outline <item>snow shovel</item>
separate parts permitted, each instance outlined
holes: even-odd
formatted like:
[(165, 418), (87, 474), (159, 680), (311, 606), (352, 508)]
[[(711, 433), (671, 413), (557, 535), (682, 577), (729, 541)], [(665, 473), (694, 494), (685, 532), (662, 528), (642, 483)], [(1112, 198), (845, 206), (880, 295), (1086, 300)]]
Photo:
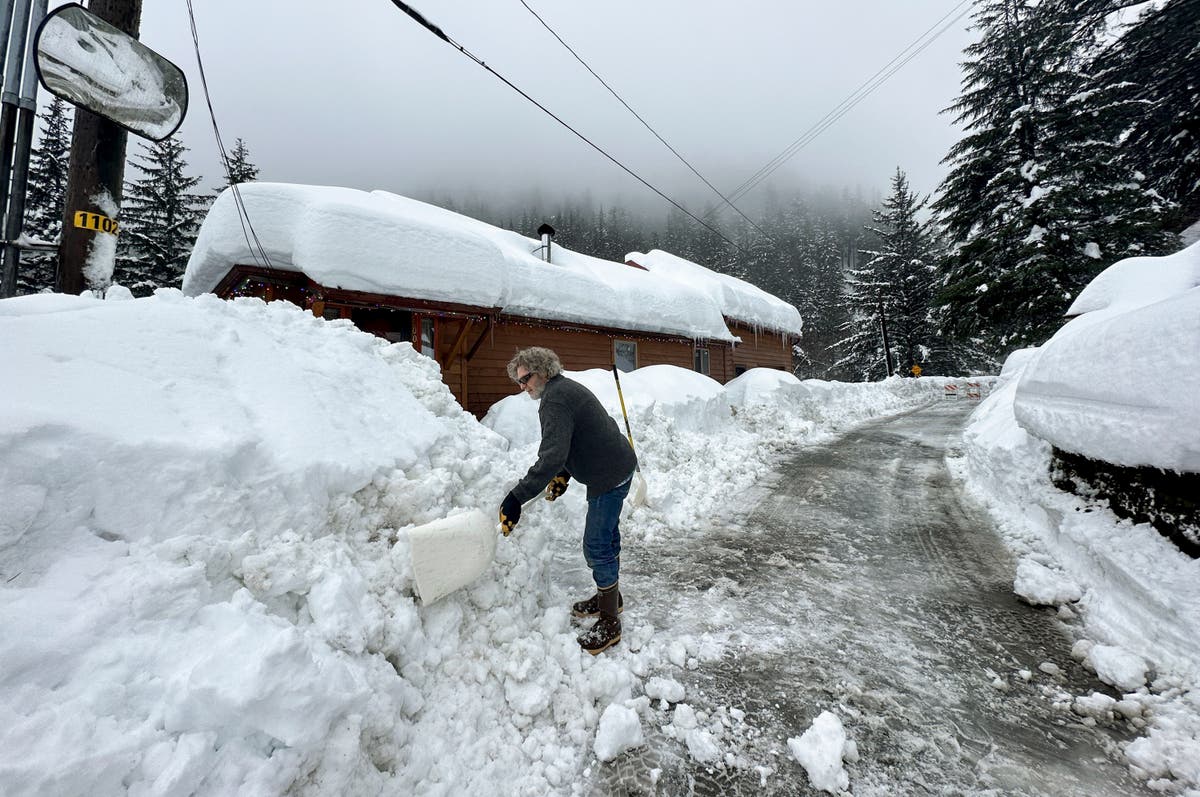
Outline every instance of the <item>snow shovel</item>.
[[(647, 484), (641, 472), (639, 463), (635, 468), (634, 474), (629, 495), (629, 499), (634, 507), (647, 505)], [(612, 368), (617, 391), (631, 449), (635, 450), (626, 408), (619, 380), (619, 369), (614, 361)]]
[(500, 525), (478, 508), (469, 512), (445, 518), (413, 528), (409, 533), (411, 563), (417, 594), (422, 604), (430, 605), (446, 595), (474, 581), (489, 567), (495, 555)]
[[(417, 595), (423, 605), (430, 605), (446, 595), (474, 581), (485, 572), (494, 559), (497, 546), (497, 537), (502, 534), (502, 525), (480, 510), (476, 509), (415, 527), (409, 531), (410, 561)], [(527, 507), (535, 500), (536, 496), (522, 506)]]

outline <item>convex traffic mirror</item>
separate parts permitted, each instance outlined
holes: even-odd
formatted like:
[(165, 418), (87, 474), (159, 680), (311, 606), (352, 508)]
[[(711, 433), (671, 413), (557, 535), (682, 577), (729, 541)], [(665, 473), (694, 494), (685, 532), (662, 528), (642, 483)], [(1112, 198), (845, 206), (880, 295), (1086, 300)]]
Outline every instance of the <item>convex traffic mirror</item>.
[(174, 133), (183, 121), (188, 101), (187, 81), (181, 69), (132, 37), (76, 4), (59, 7), (45, 18), (35, 37), (36, 65), (41, 84), (52, 94), (111, 120), (135, 134), (154, 141), (164, 140)]

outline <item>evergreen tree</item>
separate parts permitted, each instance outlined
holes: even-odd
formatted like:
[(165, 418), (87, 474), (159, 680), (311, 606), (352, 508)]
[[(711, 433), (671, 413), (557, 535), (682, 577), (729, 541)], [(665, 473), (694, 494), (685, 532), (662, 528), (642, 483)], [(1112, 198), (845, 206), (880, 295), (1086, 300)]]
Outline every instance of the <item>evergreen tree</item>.
[(826, 218), (819, 216), (811, 230), (805, 254), (807, 268), (801, 294), (787, 300), (800, 309), (804, 322), (803, 340), (801, 346), (811, 360), (811, 377), (829, 378), (836, 362), (841, 358), (836, 348), (841, 336), (840, 331), (847, 318), (847, 309), (843, 299), (845, 280), (845, 265), (838, 233), (834, 224)]
[(677, 208), (673, 206), (668, 209), (665, 229), (662, 235), (662, 243), (661, 248), (684, 259), (693, 260), (694, 256), (692, 240), (691, 227), (694, 223), (687, 215)]
[(1041, 343), (1056, 330), (1071, 299), (1105, 265), (1132, 252), (1161, 252), (1164, 204), (1116, 159), (1117, 140), (1104, 136), (1103, 119), (1109, 99), (1088, 73), (1088, 60), (1095, 51), (1104, 20), (1091, 3), (1074, 0), (985, 0), (975, 18), (983, 38), (967, 49), (963, 94), (952, 108), (968, 132), (945, 159), (953, 165), (935, 204), (952, 245), (940, 296), (949, 333), (996, 356), (1014, 348)]
[[(1028, 203), (1042, 192), (1038, 182), (1043, 155), (1039, 134), (1045, 129), (1047, 110), (1061, 94), (1053, 96), (1041, 72), (1057, 76), (1060, 71), (1037, 46), (1030, 21), (1035, 9), (1024, 0), (987, 0), (974, 17), (982, 39), (966, 49), (964, 92), (951, 108), (969, 133), (952, 148), (946, 160), (953, 166), (933, 207), (939, 211), (955, 250), (941, 292), (951, 333), (999, 349), (1030, 344), (1047, 318), (1031, 319), (1042, 307), (1042, 287), (1048, 280), (1024, 266), (1023, 250), (1038, 241), (1037, 227), (1028, 217)], [(1056, 286), (1056, 294), (1065, 295), (1063, 286)]]
[(1146, 185), (1164, 198), (1170, 209), (1169, 229), (1179, 231), (1200, 219), (1200, 45), (1200, 4), (1192, 0), (1175, 0), (1159, 5), (1151, 4), (1138, 21), (1099, 54), (1095, 64), (1096, 76), (1115, 94), (1110, 122), (1110, 136), (1122, 140), (1117, 154), (1130, 171), (1146, 175)]
[[(867, 229), (878, 243), (875, 248), (864, 251), (865, 263), (850, 272), (846, 288), (846, 297), (850, 318), (844, 328), (848, 334), (841, 343), (843, 354), (839, 364), (865, 379), (887, 374), (887, 357), (895, 373), (907, 374), (914, 364), (927, 369), (936, 362), (940, 353), (931, 308), (934, 291), (934, 266), (936, 258), (932, 237), (917, 217), (925, 203), (910, 190), (905, 173), (898, 169), (892, 180), (892, 192), (874, 216), (875, 223)], [(888, 329), (888, 351), (883, 346), (883, 323)]]
[(232, 185), (255, 181), (258, 177), (260, 169), (251, 162), (249, 153), (244, 141), (240, 137), (236, 139), (234, 148), (226, 156), (228, 170), (225, 176), (225, 185), (218, 189), (217, 193)]
[[(63, 221), (71, 135), (71, 128), (67, 113), (67, 103), (56, 97), (39, 117), (42, 121), (42, 130), (38, 146), (31, 151), (24, 229), (28, 237), (51, 243), (59, 241)], [(57, 252), (27, 252), (22, 255), (22, 267), (18, 275), (18, 292), (31, 293), (54, 289), (57, 264)]]
[(1043, 217), (1050, 222), (1042, 251), (1043, 258), (1074, 264), (1074, 282), (1068, 285), (1072, 298), (1099, 270), (1118, 259), (1134, 254), (1161, 254), (1177, 245), (1165, 228), (1172, 205), (1144, 183), (1146, 178), (1121, 157), (1128, 148), (1123, 120), (1134, 105), (1123, 92), (1123, 85), (1115, 85), (1097, 73), (1095, 62), (1106, 32), (1104, 18), (1116, 0), (1052, 0), (1038, 10), (1050, 19), (1050, 28), (1063, 31), (1073, 49), (1065, 67), (1072, 72), (1062, 83), (1066, 98), (1049, 114), (1050, 126), (1045, 139), (1053, 159), (1042, 184), (1043, 196), (1032, 209), (1040, 205)]
[(208, 202), (205, 197), (191, 192), (202, 178), (186, 176), (187, 163), (184, 158), (187, 148), (173, 137), (163, 141), (141, 145), (143, 154), (133, 160), (142, 176), (125, 185), (118, 261), (119, 279), (138, 295), (150, 294), (154, 288), (179, 285)]

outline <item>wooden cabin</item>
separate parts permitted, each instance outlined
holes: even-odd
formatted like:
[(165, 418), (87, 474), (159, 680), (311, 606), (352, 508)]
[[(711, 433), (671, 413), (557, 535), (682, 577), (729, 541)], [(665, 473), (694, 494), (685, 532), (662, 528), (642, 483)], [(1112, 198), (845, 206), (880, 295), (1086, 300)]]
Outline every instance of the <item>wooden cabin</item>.
[[(524, 312), (512, 312), (499, 303), (457, 303), (421, 290), (418, 278), (407, 294), (403, 275), (385, 290), (366, 290), (317, 282), (304, 268), (256, 265), (251, 257), (211, 256), (221, 243), (206, 242), (203, 226), (185, 281), (185, 293), (212, 292), (224, 298), (251, 296), (270, 301), (284, 299), (327, 319), (347, 318), (361, 329), (393, 342), (405, 342), (439, 362), (447, 385), (463, 407), (480, 418), (496, 402), (518, 390), (506, 374), (506, 364), (518, 349), (536, 345), (555, 349), (568, 371), (618, 367), (629, 370), (657, 363), (698, 370), (723, 383), (756, 366), (792, 370), (792, 347), (798, 341), (799, 315), (792, 330), (768, 330), (747, 321), (721, 315), (716, 307), (691, 327), (675, 322), (675, 331), (662, 321), (661, 312), (649, 314), (643, 324), (635, 311), (617, 317), (620, 325), (603, 324), (603, 311), (595, 321), (552, 317), (557, 311), (548, 300), (544, 316), (528, 312), (529, 296), (557, 276), (546, 263), (546, 276), (537, 276), (538, 265), (522, 263), (521, 268), (534, 269), (522, 292)], [(604, 270), (620, 286), (621, 270), (633, 266), (642, 272), (653, 271), (635, 263), (622, 264), (588, 258), (587, 268)], [(695, 291), (677, 286), (664, 289), (667, 302), (677, 289), (681, 301), (700, 302)], [(243, 203), (252, 209), (258, 184), (242, 185)], [(556, 256), (564, 259), (584, 257), (555, 246)], [(353, 270), (352, 266), (339, 266), (339, 273)], [(296, 259), (299, 253), (288, 251), (288, 260)], [(642, 285), (652, 278), (638, 275)], [(533, 248), (534, 240), (519, 238)]]

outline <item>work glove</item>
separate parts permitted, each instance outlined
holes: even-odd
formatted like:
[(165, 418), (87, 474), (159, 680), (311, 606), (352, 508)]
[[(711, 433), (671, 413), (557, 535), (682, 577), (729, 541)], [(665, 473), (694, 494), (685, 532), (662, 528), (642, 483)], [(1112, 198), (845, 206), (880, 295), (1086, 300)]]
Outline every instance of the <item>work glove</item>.
[(552, 479), (547, 486), (545, 494), (545, 500), (550, 501), (554, 501), (565, 493), (568, 488), (570, 479), (570, 474), (564, 470)]
[(503, 500), (499, 513), (499, 519), (502, 529), (503, 535), (507, 537), (519, 521), (522, 510), (521, 504), (510, 491)]

